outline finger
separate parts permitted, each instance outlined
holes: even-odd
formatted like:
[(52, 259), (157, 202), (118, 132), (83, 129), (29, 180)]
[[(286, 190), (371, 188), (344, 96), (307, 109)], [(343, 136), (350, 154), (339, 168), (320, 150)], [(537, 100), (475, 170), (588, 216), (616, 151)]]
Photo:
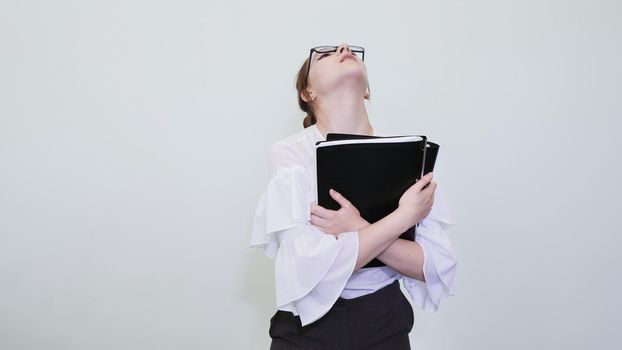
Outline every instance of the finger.
[(311, 223), (314, 225), (322, 228), (327, 226), (327, 224), (326, 220), (314, 214), (312, 214), (311, 217)]
[(428, 184), (428, 188), (425, 189), (428, 194), (428, 199), (432, 205), (435, 197), (435, 190), (437, 186), (438, 185), (434, 182), (431, 182), (429, 186)]
[(423, 189), (427, 184), (431, 182), (433, 176), (432, 172), (429, 172), (421, 178), (417, 180), (416, 184), (414, 186), (419, 190)]
[(437, 186), (435, 182), (431, 182), (422, 190), (422, 194), (424, 192), (427, 196), (429, 198), (434, 198), (435, 194), (434, 195), (436, 187)]
[(332, 198), (342, 207), (346, 207), (350, 205), (351, 203), (342, 195), (338, 192), (333, 189), (330, 189), (329, 192)]
[(423, 190), (429, 190), (430, 192), (434, 192), (437, 186), (437, 183), (433, 181), (430, 181), (430, 182), (426, 188)]
[(334, 215), (334, 211), (332, 210), (327, 209), (319, 205), (313, 205), (311, 209), (311, 213), (325, 219), (329, 219), (333, 217)]

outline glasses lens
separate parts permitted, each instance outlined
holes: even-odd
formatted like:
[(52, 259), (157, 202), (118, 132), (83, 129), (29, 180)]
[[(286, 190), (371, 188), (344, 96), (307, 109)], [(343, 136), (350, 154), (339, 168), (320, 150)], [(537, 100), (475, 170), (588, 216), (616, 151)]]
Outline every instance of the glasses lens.
[(362, 59), (363, 58), (364, 48), (359, 46), (349, 46), (350, 49), (352, 53)]
[[(338, 48), (338, 46), (320, 46), (312, 48), (313, 54), (313, 58), (316, 58), (318, 54), (336, 52)], [(365, 49), (363, 47), (359, 46), (348, 46), (349, 50), (356, 56), (360, 59), (363, 60), (364, 54)]]
[(352, 50), (351, 53), (352, 51), (352, 55), (353, 54), (359, 58), (362, 59), (363, 55), (362, 52)]
[(335, 52), (337, 48), (336, 46), (320, 46), (312, 48), (312, 60), (316, 60), (321, 54)]
[(333, 46), (322, 46), (314, 48), (315, 51), (319, 53), (332, 52), (336, 51), (337, 47)]

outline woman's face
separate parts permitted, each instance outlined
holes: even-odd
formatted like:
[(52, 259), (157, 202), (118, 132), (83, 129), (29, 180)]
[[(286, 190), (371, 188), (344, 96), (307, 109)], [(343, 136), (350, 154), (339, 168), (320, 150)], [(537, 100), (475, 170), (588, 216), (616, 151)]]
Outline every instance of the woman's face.
[(317, 94), (326, 94), (332, 91), (347, 85), (361, 90), (361, 97), (365, 92), (368, 84), (366, 67), (360, 57), (353, 54), (350, 50), (347, 44), (343, 43), (338, 48), (336, 52), (322, 53), (313, 52), (311, 59), (308, 80), (308, 87)]

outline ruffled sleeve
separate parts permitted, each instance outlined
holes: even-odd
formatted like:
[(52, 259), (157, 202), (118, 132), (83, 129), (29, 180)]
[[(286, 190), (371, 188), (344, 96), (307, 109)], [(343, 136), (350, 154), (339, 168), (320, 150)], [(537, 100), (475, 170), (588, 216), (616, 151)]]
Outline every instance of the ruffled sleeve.
[(310, 213), (311, 203), (315, 200), (307, 171), (296, 154), (288, 145), (278, 142), (271, 147), (270, 158), (270, 181), (261, 195), (256, 209), (251, 236), (251, 246), (265, 249), (266, 255), (273, 259), (275, 265), (276, 305), (278, 309), (288, 310), (299, 316), (303, 326), (313, 322), (328, 312), (341, 293), (354, 269), (358, 253), (358, 233), (354, 231), (340, 234), (338, 239), (332, 235), (326, 234), (310, 223)]
[(411, 296), (414, 303), (427, 312), (436, 312), (439, 306), (441, 299), (455, 295), (453, 282), (457, 265), (457, 261), (448, 236), (446, 232), (449, 228), (455, 225), (444, 197), (441, 186), (437, 185), (433, 207), (429, 215), (420, 222), (416, 229), (415, 241), (419, 243), (424, 253), (424, 261), (423, 270), (425, 282), (405, 276), (403, 278), (405, 287)]

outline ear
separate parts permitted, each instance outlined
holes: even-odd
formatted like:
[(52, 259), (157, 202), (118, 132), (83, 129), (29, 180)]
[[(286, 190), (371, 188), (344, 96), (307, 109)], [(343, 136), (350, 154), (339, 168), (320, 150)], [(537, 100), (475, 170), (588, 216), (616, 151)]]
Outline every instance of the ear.
[(304, 101), (308, 103), (311, 101), (309, 100), (313, 100), (312, 95), (312, 93), (308, 88), (302, 91), (301, 91), (300, 95), (303, 101)]
[(309, 102), (308, 100), (308, 96), (307, 98), (306, 94), (304, 90), (300, 92), (300, 96), (302, 100), (308, 103)]

